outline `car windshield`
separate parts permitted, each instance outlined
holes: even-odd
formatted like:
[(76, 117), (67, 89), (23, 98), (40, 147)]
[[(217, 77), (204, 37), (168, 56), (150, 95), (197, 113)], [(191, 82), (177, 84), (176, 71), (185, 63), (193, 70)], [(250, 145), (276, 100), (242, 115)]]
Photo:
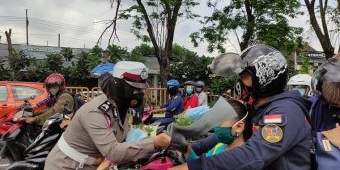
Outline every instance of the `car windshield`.
[(15, 100), (25, 100), (31, 98), (33, 96), (37, 96), (41, 94), (42, 93), (44, 93), (41, 90), (30, 87), (24, 86), (14, 86), (12, 87), (14, 98), (15, 96)]

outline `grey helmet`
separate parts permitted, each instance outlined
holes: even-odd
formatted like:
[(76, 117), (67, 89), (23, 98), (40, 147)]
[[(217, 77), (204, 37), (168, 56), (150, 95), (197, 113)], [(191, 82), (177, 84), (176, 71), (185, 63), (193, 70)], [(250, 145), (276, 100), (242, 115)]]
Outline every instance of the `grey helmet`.
[(195, 90), (198, 94), (199, 93), (203, 91), (205, 84), (203, 81), (197, 81), (196, 83)]
[(329, 105), (337, 107), (340, 107), (340, 76), (339, 72), (340, 68), (340, 56), (339, 54), (335, 57), (331, 58), (326, 62), (320, 66), (318, 68), (314, 73), (312, 77), (312, 86), (313, 92), (317, 95), (322, 96), (322, 97)]
[(204, 87), (205, 85), (205, 83), (204, 82), (199, 80), (199, 81), (196, 82), (196, 87)]

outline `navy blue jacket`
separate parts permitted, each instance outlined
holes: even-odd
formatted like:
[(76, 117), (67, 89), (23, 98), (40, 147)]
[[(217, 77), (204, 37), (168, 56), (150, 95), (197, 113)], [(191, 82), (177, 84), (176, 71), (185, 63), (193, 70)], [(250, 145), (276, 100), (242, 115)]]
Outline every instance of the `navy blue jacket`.
[(182, 111), (183, 113), (183, 99), (181, 95), (181, 93), (176, 94), (178, 95), (172, 97), (163, 105), (159, 108), (166, 108), (165, 118), (171, 118), (175, 115), (180, 114)]
[[(188, 166), (190, 170), (212, 170), (210, 169), (219, 170), (264, 169), (267, 170), (310, 170), (310, 164), (311, 132), (310, 126), (304, 115), (308, 115), (308, 109), (306, 103), (297, 91), (286, 91), (272, 97), (267, 103), (257, 107), (253, 113), (254, 115), (253, 123), (261, 127), (248, 139), (244, 145), (227, 151), (220, 154), (208, 157), (201, 156), (199, 159), (188, 161)], [(268, 142), (262, 137), (261, 130), (263, 127), (263, 116), (273, 114), (279, 114), (283, 116), (283, 122), (279, 125), (283, 131), (283, 135), (282, 140), (276, 143), (272, 143)]]

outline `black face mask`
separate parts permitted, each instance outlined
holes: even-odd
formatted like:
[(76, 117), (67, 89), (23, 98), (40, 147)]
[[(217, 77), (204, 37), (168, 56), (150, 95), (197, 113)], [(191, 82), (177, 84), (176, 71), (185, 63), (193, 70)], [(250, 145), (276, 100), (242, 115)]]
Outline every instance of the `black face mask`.
[(245, 86), (241, 80), (238, 80), (238, 81), (235, 88), (236, 90), (236, 94), (238, 97), (240, 99), (246, 103), (248, 105), (252, 105), (255, 98), (254, 97), (252, 93), (252, 88), (250, 87)]
[(167, 90), (170, 95), (172, 95), (172, 96), (177, 94), (177, 89), (178, 88), (174, 87), (169, 88), (168, 86)]
[(135, 93), (137, 94), (133, 94), (131, 97), (130, 106), (133, 107), (138, 107), (143, 103), (144, 93)]
[(196, 86), (195, 91), (198, 93), (202, 92), (203, 89), (201, 87), (197, 87)]

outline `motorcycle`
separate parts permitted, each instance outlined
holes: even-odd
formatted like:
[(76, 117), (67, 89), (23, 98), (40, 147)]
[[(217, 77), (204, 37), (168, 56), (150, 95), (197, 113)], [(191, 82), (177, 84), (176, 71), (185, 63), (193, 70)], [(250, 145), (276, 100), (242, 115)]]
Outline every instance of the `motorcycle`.
[(165, 149), (161, 149), (163, 150), (159, 150), (155, 153), (149, 158), (143, 158), (136, 161), (133, 161), (122, 165), (116, 166), (111, 167), (112, 170), (129, 170), (133, 169), (148, 170), (167, 170), (167, 169), (175, 166), (184, 163), (183, 159), (180, 158), (176, 152), (176, 151)]
[(0, 141), (1, 148), (0, 153), (1, 158), (5, 158), (9, 159), (10, 162), (23, 159), (22, 155), (26, 147), (27, 147), (33, 142), (39, 131), (39, 127), (38, 129), (35, 125), (27, 124), (25, 123), (24, 118), (33, 116), (33, 109), (30, 103), (26, 100), (25, 101), (23, 106), (22, 106), (20, 111), (15, 114), (13, 118), (11, 118), (15, 121), (13, 122), (9, 125), (10, 127), (2, 137)]
[[(68, 106), (68, 103), (65, 103), (63, 113), (53, 115), (47, 119), (42, 127), (42, 131), (26, 148), (22, 148), (21, 155), (20, 159), (16, 159), (14, 163), (11, 164), (5, 169), (10, 170), (21, 170), (26, 169), (28, 170), (43, 169), (44, 165), (46, 159), (48, 154), (52, 149), (57, 142), (67, 126), (72, 119), (68, 116), (71, 112)], [(10, 150), (15, 148), (9, 147)]]
[(29, 101), (31, 99), (34, 99), (35, 97), (36, 96), (31, 96), (30, 99), (26, 100), (24, 102), (21, 106), (17, 108), (17, 112), (13, 113), (7, 114), (0, 118), (0, 137), (1, 137), (6, 134), (11, 129), (11, 130), (12, 131), (16, 129), (17, 128), (11, 128), (12, 126), (16, 124), (17, 123), (13, 121), (13, 119), (18, 113), (22, 114), (26, 111), (25, 116), (31, 116), (29, 115), (34, 113), (33, 112), (34, 108), (31, 105)]

